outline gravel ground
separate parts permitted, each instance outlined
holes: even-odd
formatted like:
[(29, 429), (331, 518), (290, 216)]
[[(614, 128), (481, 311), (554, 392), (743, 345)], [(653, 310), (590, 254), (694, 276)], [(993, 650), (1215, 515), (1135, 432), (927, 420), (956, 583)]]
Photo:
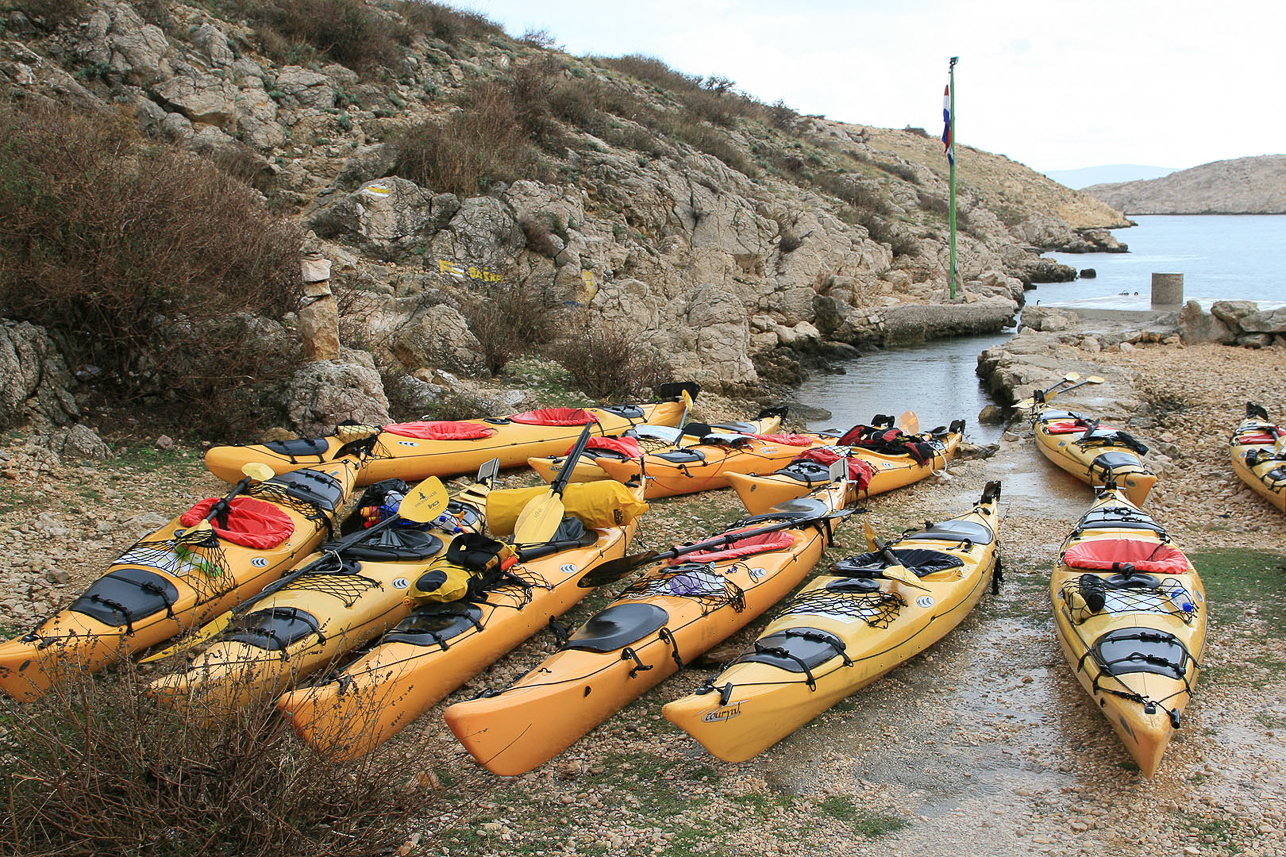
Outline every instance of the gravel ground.
[[(387, 746), (421, 760), (431, 791), (405, 854), (693, 854), (834, 855), (909, 853), (923, 855), (1286, 854), (1286, 517), (1241, 485), (1229, 466), (1226, 443), (1249, 398), (1262, 404), (1280, 421), (1286, 418), (1286, 351), (1169, 344), (1089, 352), (1061, 346), (1050, 352), (1069, 370), (1101, 373), (1110, 383), (1068, 394), (1067, 406), (1109, 418), (1151, 444), (1161, 478), (1147, 505), (1182, 547), (1212, 563), (1204, 576), (1212, 608), (1206, 668), (1184, 723), (1155, 779), (1143, 780), (1073, 677), (1057, 648), (1050, 616), (1047, 573), (1063, 537), (1092, 499), (1089, 490), (1039, 457), (1026, 424), (1013, 425), (994, 456), (956, 462), (945, 475), (871, 501), (865, 519), (883, 534), (966, 510), (990, 478), (1004, 481), (1001, 534), (1006, 583), (941, 643), (845, 701), (755, 760), (735, 766), (714, 759), (660, 716), (660, 705), (693, 689), (752, 638), (760, 622), (633, 704), (552, 762), (520, 778), (500, 779), (475, 766), (433, 710)], [(180, 443), (164, 454), (144, 445), (108, 462), (86, 465), (57, 462), (35, 437), (10, 434), (0, 449), (0, 627), (21, 630), (85, 587), (127, 544), (222, 485), (199, 469), (199, 451)], [(742, 514), (733, 492), (723, 491), (654, 503), (636, 549), (693, 539)], [(446, 702), (506, 683), (556, 648), (544, 634), (518, 649)], [(824, 563), (864, 549), (860, 524), (841, 527)], [(565, 618), (579, 624), (626, 583), (595, 592)], [(1244, 552), (1242, 571), (1224, 570), (1229, 549)], [(705, 420), (726, 416), (715, 402), (693, 411)], [(506, 482), (526, 485), (531, 476), (515, 473)]]

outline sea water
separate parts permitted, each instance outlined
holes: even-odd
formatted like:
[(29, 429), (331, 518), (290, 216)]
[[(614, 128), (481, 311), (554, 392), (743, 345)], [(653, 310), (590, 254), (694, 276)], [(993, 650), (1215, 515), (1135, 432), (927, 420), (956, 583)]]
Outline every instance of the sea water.
[[(1286, 302), (1286, 215), (1135, 216), (1138, 226), (1112, 232), (1131, 252), (1123, 254), (1047, 254), (1079, 270), (1096, 268), (1097, 278), (1057, 284), (1042, 284), (1026, 293), (1027, 305), (1058, 305), (1073, 301), (1119, 297), (1123, 308), (1150, 306), (1151, 273), (1184, 273), (1185, 299), (1197, 299), (1205, 305), (1221, 299), (1254, 300), (1262, 304)], [(966, 419), (966, 437), (976, 442), (991, 442), (999, 438), (1000, 427), (978, 425), (977, 414), (992, 400), (975, 373), (978, 354), (991, 345), (1006, 341), (1013, 331), (990, 336), (959, 338), (888, 350), (839, 364), (844, 374), (814, 376), (799, 388), (796, 398), (800, 403), (827, 409), (833, 416), (808, 423), (808, 429), (845, 428), (868, 422), (876, 414), (898, 415), (912, 409), (925, 429)]]

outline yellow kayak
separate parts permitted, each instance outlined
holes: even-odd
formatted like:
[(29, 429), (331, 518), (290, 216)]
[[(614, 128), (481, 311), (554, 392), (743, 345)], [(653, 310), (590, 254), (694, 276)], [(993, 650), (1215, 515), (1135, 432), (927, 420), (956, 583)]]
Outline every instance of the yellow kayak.
[(548, 408), (505, 417), (452, 421), (431, 421), (387, 425), (374, 433), (341, 427), (339, 435), (246, 445), (216, 446), (207, 451), (204, 462), (212, 474), (234, 482), (247, 462), (265, 463), (279, 472), (350, 457), (362, 460), (357, 484), (364, 485), (392, 478), (415, 482), (431, 476), (451, 476), (476, 472), (480, 466), (496, 457), (502, 468), (521, 466), (529, 457), (565, 454), (587, 423), (594, 423), (593, 436), (615, 436), (638, 424), (677, 425), (686, 409), (681, 401), (667, 401), (643, 405), (622, 405), (598, 408)]
[(673, 564), (655, 567), (573, 634), (563, 648), (510, 686), (449, 707), (443, 716), (455, 735), (478, 762), (495, 773), (508, 776), (524, 773), (554, 757), (616, 712), (716, 644), (747, 625), (797, 585), (820, 558), (828, 539), (828, 518), (843, 507), (846, 489), (838, 482), (799, 502), (800, 507), (741, 522), (727, 531), (772, 529), (711, 553), (690, 552)]
[(1286, 511), (1286, 429), (1271, 422), (1266, 411), (1259, 405), (1248, 403), (1245, 418), (1233, 433), (1230, 444), (1231, 461), (1234, 470), (1240, 478), (1259, 494), (1267, 499), (1280, 510)]
[[(445, 551), (450, 537), (438, 521), (432, 529), (397, 527), (372, 534), (342, 549), (330, 550), (326, 544), (300, 567), (301, 576), (253, 604), (253, 609), (241, 616), (184, 669), (150, 681), (146, 693), (168, 706), (205, 718), (223, 718), (243, 707), (277, 697), (284, 689), (397, 624), (411, 611), (405, 594), (433, 560)], [(458, 496), (446, 506), (452, 531), (477, 532), (482, 529), (481, 503), (473, 496)]]
[(1051, 580), (1054, 620), (1060, 646), (1074, 674), (1118, 735), (1146, 778), (1154, 774), (1190, 700), (1204, 654), (1208, 605), (1198, 572), (1157, 523), (1128, 500), (1123, 491), (1110, 486), (1099, 492), (1099, 497), (1063, 544)]
[[(729, 762), (742, 762), (773, 745), (844, 698), (935, 643), (959, 624), (979, 601), (989, 585), (997, 583), (1000, 562), (997, 541), (999, 482), (992, 482), (971, 512), (929, 526), (884, 547), (893, 554), (877, 551), (845, 559), (801, 588), (742, 655), (698, 691), (663, 706), (663, 715), (699, 741), (712, 755)], [(901, 565), (910, 575), (907, 580), (889, 579), (884, 573), (891, 565)]]
[(851, 480), (851, 502), (906, 486), (943, 471), (952, 459), (963, 437), (964, 421), (955, 421), (948, 427), (905, 437), (897, 446), (882, 445), (878, 447), (844, 446), (822, 447), (831, 454), (823, 459), (817, 454), (820, 450), (809, 451), (774, 473), (761, 475), (729, 474), (728, 480), (749, 513), (759, 514), (783, 502), (802, 496), (829, 480), (827, 461), (832, 457), (843, 457), (860, 462), (849, 469), (861, 469), (862, 475)]
[(1109, 480), (1113, 480), (1136, 506), (1141, 506), (1158, 478), (1140, 458), (1148, 451), (1146, 446), (1124, 431), (1103, 426), (1096, 421), (1074, 412), (1053, 409), (1040, 403), (1034, 410), (1035, 435), (1038, 448), (1045, 457), (1057, 466), (1093, 487), (1101, 487)]
[(823, 445), (825, 439), (819, 434), (791, 434), (756, 437), (734, 434), (709, 434), (697, 443), (655, 453), (647, 453), (640, 458), (598, 459), (597, 463), (611, 479), (628, 484), (645, 472), (647, 479), (647, 500), (729, 487), (731, 473), (764, 474), (773, 473), (786, 465), (804, 449)]
[(413, 610), (366, 655), (319, 684), (285, 693), (277, 705), (301, 737), (333, 758), (352, 758), (373, 750), (493, 662), (537, 632), (593, 590), (576, 585), (585, 572), (606, 561), (624, 556), (637, 524), (633, 521), (624, 526), (591, 530), (593, 541), (520, 562), (510, 570), (517, 580), (488, 591), (484, 601), (424, 605)]
[[(645, 453), (668, 452), (685, 445), (695, 444), (700, 439), (695, 433), (698, 426), (692, 426), (690, 431), (668, 426), (639, 425), (629, 429), (617, 438), (594, 438), (576, 463), (569, 482), (588, 482), (613, 478), (599, 465), (598, 458), (609, 458), (617, 460), (637, 457)], [(782, 407), (765, 410), (756, 420), (747, 422), (724, 422), (699, 425), (700, 433), (743, 434), (749, 435), (770, 434), (778, 430), (786, 408)], [(547, 482), (552, 482), (557, 476), (564, 460), (564, 456), (530, 457), (527, 463)]]
[[(24, 701), (40, 695), (67, 672), (92, 672), (200, 626), (256, 594), (315, 550), (344, 516), (358, 468), (349, 460), (283, 474), (249, 486), (244, 497), (233, 498), (225, 527), (215, 527), (199, 544), (183, 538), (194, 525), (183, 523), (184, 517), (200, 517), (201, 504), (138, 542), (111, 564), (107, 572), (67, 607), (21, 638), (0, 644), (0, 688)], [(255, 520), (274, 524), (269, 533), (255, 532)]]

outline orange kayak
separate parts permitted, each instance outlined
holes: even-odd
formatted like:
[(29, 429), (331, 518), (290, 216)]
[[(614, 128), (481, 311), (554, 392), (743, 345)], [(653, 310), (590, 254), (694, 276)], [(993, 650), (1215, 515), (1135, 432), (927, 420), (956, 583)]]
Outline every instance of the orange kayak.
[[(907, 486), (944, 470), (963, 437), (964, 423), (958, 420), (948, 428), (916, 435), (919, 458), (909, 452), (895, 453), (849, 446), (825, 447), (843, 456), (854, 458), (869, 465), (869, 482), (860, 488), (858, 482), (850, 482), (851, 502)], [(749, 513), (759, 514), (781, 503), (804, 495), (829, 480), (828, 467), (812, 461), (793, 461), (775, 473), (763, 475), (731, 474), (727, 478)]]
[(606, 561), (624, 555), (637, 524), (633, 521), (625, 526), (591, 530), (593, 541), (519, 563), (511, 571), (520, 582), (505, 584), (487, 592), (486, 601), (427, 604), (413, 610), (367, 654), (338, 673), (313, 686), (287, 692), (277, 705), (299, 735), (331, 757), (345, 759), (362, 755), (387, 740), (497, 659), (537, 632), (593, 590), (576, 585), (585, 572)]
[(476, 472), (481, 465), (496, 457), (502, 468), (524, 465), (529, 457), (565, 454), (587, 423), (594, 423), (593, 436), (617, 435), (638, 424), (677, 425), (686, 408), (677, 400), (636, 406), (628, 405), (584, 409), (554, 408), (495, 418), (407, 423), (384, 426), (375, 433), (353, 433), (343, 426), (339, 435), (246, 445), (216, 446), (207, 451), (204, 462), (211, 473), (230, 482), (240, 478), (240, 470), (247, 462), (263, 463), (280, 472), (346, 458), (361, 462), (357, 484), (364, 485), (395, 477), (412, 483), (434, 475), (445, 477)]
[(40, 696), (67, 672), (93, 672), (200, 626), (253, 596), (315, 550), (347, 511), (347, 502), (356, 477), (356, 465), (348, 460), (275, 476), (248, 488), (248, 498), (273, 508), (289, 519), (290, 534), (272, 547), (248, 546), (220, 536), (215, 529), (204, 543), (192, 544), (181, 538), (188, 529), (179, 517), (132, 546), (81, 596), (30, 633), (0, 645), (0, 687), (16, 698), (27, 700)]
[(788, 526), (763, 536), (784, 536), (754, 545), (736, 542), (726, 552), (692, 553), (652, 569), (573, 634), (563, 648), (509, 687), (448, 707), (444, 715), (451, 730), (478, 762), (496, 774), (511, 776), (529, 771), (560, 753), (613, 714), (713, 646), (747, 625), (795, 587), (819, 560), (828, 540), (828, 518), (843, 507), (847, 489), (839, 482), (797, 502), (797, 508), (737, 523), (729, 531), (777, 522)]

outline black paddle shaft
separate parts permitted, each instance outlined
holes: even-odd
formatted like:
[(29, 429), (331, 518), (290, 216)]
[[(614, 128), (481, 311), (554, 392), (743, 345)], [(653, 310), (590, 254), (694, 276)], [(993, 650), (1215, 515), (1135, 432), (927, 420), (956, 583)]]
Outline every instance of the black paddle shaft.
[(591, 436), (592, 428), (595, 423), (591, 422), (586, 424), (579, 437), (567, 456), (562, 467), (550, 487), (551, 493), (560, 496), (571, 478), (577, 462), (587, 446)]

